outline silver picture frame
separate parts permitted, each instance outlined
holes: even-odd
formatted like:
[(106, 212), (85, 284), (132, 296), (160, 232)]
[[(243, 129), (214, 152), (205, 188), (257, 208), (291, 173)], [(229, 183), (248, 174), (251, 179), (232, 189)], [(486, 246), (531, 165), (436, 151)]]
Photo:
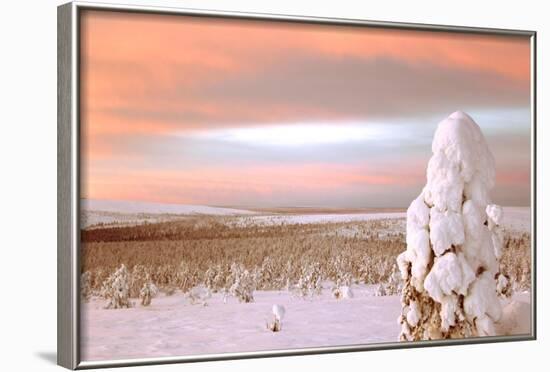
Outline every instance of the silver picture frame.
[[(221, 360), (330, 353), (452, 345), (535, 340), (537, 335), (537, 289), (536, 285), (537, 241), (537, 175), (536, 46), (537, 35), (535, 31), (388, 22), (353, 19), (332, 18), (190, 9), (168, 7), (125, 5), (74, 1), (58, 7), (57, 19), (58, 87), (57, 96), (58, 118), (57, 194), (57, 338), (57, 361), (59, 365), (71, 369), (79, 369)], [(79, 301), (80, 239), (79, 131), (79, 74), (80, 60), (79, 51), (80, 25), (79, 18), (82, 10), (97, 10), (179, 15), (288, 22), (409, 30), (422, 30), (464, 33), (525, 36), (531, 39), (531, 237), (531, 285), (531, 334), (527, 335), (410, 342), (396, 342), (373, 344), (235, 353), (114, 360), (96, 362), (82, 361), (80, 357), (80, 305)]]

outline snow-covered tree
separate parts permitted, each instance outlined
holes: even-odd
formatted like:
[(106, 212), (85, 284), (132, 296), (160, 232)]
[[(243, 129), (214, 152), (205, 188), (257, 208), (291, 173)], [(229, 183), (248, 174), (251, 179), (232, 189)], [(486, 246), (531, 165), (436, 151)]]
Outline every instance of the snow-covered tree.
[(292, 284), (294, 276), (296, 271), (294, 267), (292, 259), (288, 259), (286, 263), (283, 267), (283, 272), (281, 276), (281, 283), (283, 288), (287, 291), (291, 291), (292, 289)]
[(413, 201), (407, 211), (407, 249), (396, 258), (405, 285), (402, 291), (401, 340), (419, 340), (494, 335), (494, 322), (499, 320), (502, 310), (497, 295), (495, 278), (498, 274), (502, 245), (502, 231), (500, 225), (503, 210), (490, 202), (489, 193), (494, 185), (495, 173), (494, 159), (479, 127), (467, 114), (459, 111), (452, 114), (438, 125), (432, 145), (433, 154), (428, 164), (426, 185), (419, 196)]
[(321, 272), (320, 263), (315, 262), (306, 265), (302, 267), (302, 271), (299, 279), (297, 284), (295, 285), (294, 290), (297, 294), (299, 296), (303, 298), (310, 296), (318, 295), (322, 293)]
[(203, 306), (207, 306), (207, 300), (211, 298), (211, 292), (209, 288), (202, 285), (201, 285), (194, 287), (188, 291), (187, 296), (189, 298), (190, 302), (192, 305), (199, 304)]
[(396, 265), (394, 264), (387, 279), (380, 281), (377, 286), (374, 293), (375, 296), (389, 296), (398, 294), (402, 290), (401, 275)]
[(108, 304), (104, 308), (111, 309), (128, 308), (133, 306), (129, 299), (129, 273), (125, 265), (124, 264), (107, 278), (103, 284), (101, 292), (101, 296), (108, 300)]
[(340, 295), (342, 299), (352, 299), (354, 296), (351, 286), (341, 286), (339, 289)]
[(373, 269), (371, 256), (367, 254), (362, 258), (362, 263), (359, 268), (359, 277), (362, 282), (366, 284), (373, 284), (374, 282), (372, 277), (372, 273)]
[(232, 284), (229, 289), (229, 293), (236, 298), (241, 302), (249, 303), (254, 301), (253, 292), (255, 288), (254, 283), (254, 275), (246, 269), (241, 265), (233, 263), (231, 267), (231, 272)]
[(386, 285), (383, 283), (379, 283), (376, 288), (375, 292), (374, 293), (375, 296), (386, 296), (387, 294), (386, 289)]
[(342, 255), (338, 255), (332, 262), (333, 270), (334, 284), (332, 288), (332, 294), (334, 298), (339, 299), (345, 298), (349, 298), (354, 297), (351, 290), (352, 280), (353, 282), (351, 270), (352, 271), (350, 258)]
[(139, 297), (141, 301), (141, 305), (144, 306), (149, 306), (151, 303), (152, 298), (155, 297), (158, 292), (158, 289), (152, 281), (149, 275), (147, 275), (142, 287), (139, 293)]
[(176, 282), (179, 287), (185, 293), (198, 284), (200, 280), (198, 271), (196, 267), (194, 267), (186, 261), (182, 261), (179, 266), (177, 270), (176, 277)]
[(206, 271), (204, 275), (204, 283), (207, 288), (213, 293), (217, 293), (221, 289), (225, 289), (226, 285), (227, 278), (229, 275), (228, 271), (225, 268), (218, 264), (219, 265), (210, 266)]
[(141, 297), (140, 293), (143, 287), (147, 282), (151, 280), (148, 272), (146, 268), (142, 264), (138, 264), (133, 267), (130, 277), (129, 286), (129, 297), (134, 298)]
[(92, 288), (98, 290), (99, 292), (101, 288), (103, 283), (107, 278), (109, 275), (108, 271), (101, 268), (99, 268), (93, 272), (93, 275), (91, 276), (92, 284)]
[(396, 264), (394, 264), (386, 285), (386, 294), (389, 295), (395, 295), (399, 293), (400, 293), (402, 285), (401, 284), (401, 279), (399, 271)]
[(286, 283), (286, 279), (283, 275), (284, 273), (284, 269), (282, 263), (278, 262), (272, 256), (268, 256), (264, 258), (264, 259), (258, 272), (257, 279), (257, 287), (268, 290), (278, 289), (284, 287)]

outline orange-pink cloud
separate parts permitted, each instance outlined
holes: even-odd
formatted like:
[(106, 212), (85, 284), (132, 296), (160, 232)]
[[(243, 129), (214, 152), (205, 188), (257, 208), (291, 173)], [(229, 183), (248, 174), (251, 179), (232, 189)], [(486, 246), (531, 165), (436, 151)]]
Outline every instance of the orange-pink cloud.
[[(530, 45), (526, 38), (485, 35), (330, 26), (277, 22), (234, 20), (102, 11), (84, 11), (81, 21), (81, 105), (80, 110), (84, 197), (196, 203), (212, 200), (235, 200), (244, 192), (254, 193), (259, 198), (288, 193), (318, 193), (338, 189), (369, 187), (376, 188), (398, 184), (405, 187), (417, 184), (422, 177), (423, 166), (405, 158), (402, 166), (385, 171), (381, 168), (346, 164), (306, 163), (277, 165), (262, 162), (261, 155), (247, 166), (195, 168), (183, 163), (179, 171), (167, 171), (165, 165), (139, 167), (151, 160), (148, 152), (129, 140), (139, 137), (162, 147), (167, 138), (183, 131), (231, 126), (360, 119), (405, 113), (413, 116), (440, 104), (444, 110), (457, 104), (488, 105), (521, 105), (528, 101)], [(523, 182), (525, 176), (507, 173), (498, 179), (505, 183)], [(441, 90), (449, 92), (442, 98)]]
[(248, 193), (268, 199), (278, 193), (300, 192), (313, 193), (335, 190), (364, 189), (399, 184), (405, 186), (413, 185), (421, 182), (422, 175), (413, 170), (402, 168), (398, 174), (371, 169), (365, 165), (303, 164), (291, 166), (261, 166), (255, 165), (231, 168), (217, 167), (181, 171), (151, 170), (136, 171), (121, 169), (115, 169), (104, 172), (101, 177), (84, 172), (83, 197), (95, 199), (113, 199), (146, 200), (175, 203), (218, 203), (225, 198), (237, 198)]

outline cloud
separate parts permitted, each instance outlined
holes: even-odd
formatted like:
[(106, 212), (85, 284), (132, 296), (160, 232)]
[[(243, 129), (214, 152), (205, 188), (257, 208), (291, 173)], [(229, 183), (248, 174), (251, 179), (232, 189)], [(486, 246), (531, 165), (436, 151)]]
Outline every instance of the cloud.
[[(260, 73), (254, 72), (220, 80), (214, 83), (206, 84), (189, 93), (210, 101), (250, 106), (258, 108), (276, 106), (291, 107), (294, 119), (307, 119), (308, 109), (323, 108), (319, 115), (338, 116), (345, 118), (391, 118), (443, 112), (452, 112), (458, 108), (469, 110), (483, 107), (524, 106), (529, 105), (529, 86), (495, 73), (483, 72), (443, 67), (432, 64), (413, 64), (390, 58), (331, 58), (308, 55), (290, 57), (284, 63), (268, 66)], [(225, 119), (238, 122), (238, 118), (229, 117)]]
[[(161, 129), (177, 126), (193, 129), (198, 127), (283, 122), (308, 119), (339, 120), (350, 117), (395, 116), (432, 112), (439, 106), (442, 112), (485, 106), (524, 105), (529, 98), (529, 38), (335, 26), (174, 16), (88, 11), (82, 17), (82, 95), (85, 112), (103, 114), (134, 122), (156, 122)], [(94, 126), (101, 126), (96, 119)]]
[[(217, 204), (310, 204), (403, 206), (415, 196), (423, 183), (432, 134), (439, 120), (459, 108), (471, 113), (483, 129), (497, 158), (497, 184), (495, 200), (504, 204), (525, 202), (529, 185), (525, 170), (529, 167), (529, 42), (527, 38), (483, 35), (295, 24), (91, 11), (85, 13), (82, 21), (81, 124), (83, 191), (93, 197)], [(377, 125), (384, 128), (384, 134), (375, 131)]]
[(369, 119), (386, 119), (444, 114), (459, 109), (470, 111), (489, 108), (514, 107), (529, 107), (529, 85), (496, 73), (476, 71), (428, 64), (413, 64), (389, 58), (338, 58), (310, 55), (290, 56), (282, 63), (266, 65), (261, 72), (255, 70), (227, 76), (195, 86), (178, 86), (176, 81), (170, 90), (149, 88), (156, 98), (148, 104), (123, 105), (105, 109), (101, 112), (123, 120), (158, 122), (175, 130), (194, 129), (204, 127), (240, 126), (302, 121), (331, 121)]

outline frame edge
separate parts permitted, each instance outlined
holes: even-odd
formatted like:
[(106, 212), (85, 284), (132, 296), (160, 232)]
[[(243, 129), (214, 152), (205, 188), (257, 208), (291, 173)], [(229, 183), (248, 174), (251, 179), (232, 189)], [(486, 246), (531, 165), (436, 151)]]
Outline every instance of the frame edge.
[[(317, 17), (296, 15), (247, 12), (131, 4), (115, 4), (82, 0), (77, 0), (58, 6), (58, 145), (58, 203), (58, 309), (57, 313), (58, 351), (57, 364), (72, 370), (217, 361), (223, 361), (324, 354), (419, 348), (537, 340), (536, 303), (536, 222), (532, 230), (533, 258), (532, 326), (529, 334), (513, 336), (463, 339), (443, 343), (427, 341), (417, 343), (339, 346), (320, 348), (248, 352), (232, 354), (158, 357), (97, 361), (81, 361), (79, 351), (79, 273), (79, 241), (78, 236), (79, 223), (78, 194), (74, 202), (78, 187), (73, 189), (72, 180), (79, 177), (79, 166), (78, 162), (80, 147), (78, 140), (73, 144), (73, 137), (79, 135), (79, 103), (78, 98), (73, 102), (73, 98), (78, 96), (79, 63), (78, 50), (79, 38), (78, 19), (80, 10), (96, 10), (173, 15), (204, 16), (208, 17), (251, 20), (280, 21), (334, 25), (365, 26), (407, 30), (435, 31), (489, 34), (530, 37), (533, 41), (532, 46), (533, 60), (531, 64), (533, 69), (531, 90), (533, 109), (531, 122), (534, 138), (532, 151), (534, 151), (533, 164), (535, 168), (532, 185), (533, 197), (536, 198), (536, 150), (536, 106), (536, 56), (537, 30), (507, 29), (385, 21), (377, 21), (357, 19)], [(536, 221), (536, 204), (534, 203), (532, 212)]]
[(72, 99), (73, 90), (72, 83), (73, 76), (72, 61), (73, 48), (72, 41), (74, 31), (72, 27), (73, 17), (73, 3), (67, 3), (57, 7), (57, 364), (68, 369), (75, 369), (78, 365), (74, 346), (77, 342), (75, 335), (76, 315), (73, 310), (75, 288), (73, 274), (72, 221), (73, 217), (72, 208), (72, 193), (71, 180), (74, 175), (71, 164), (73, 155), (71, 143), (72, 134), (72, 118), (73, 114)]
[(387, 28), (407, 30), (427, 31), (438, 32), (437, 31), (473, 34), (486, 34), (516, 36), (530, 36), (536, 31), (523, 29), (511, 29), (491, 27), (451, 25), (394, 21), (374, 20), (368, 19), (299, 15), (293, 14), (253, 12), (205, 8), (190, 8), (174, 5), (150, 5), (130, 3), (120, 3), (98, 2), (94, 0), (74, 0), (74, 4), (78, 7), (93, 10), (106, 10), (128, 12), (201, 16), (247, 20), (265, 20), (274, 22), (278, 21), (317, 24), (357, 26), (369, 26), (375, 28)]
[(531, 158), (532, 164), (532, 178), (531, 183), (532, 191), (531, 242), (532, 246), (531, 255), (531, 269), (532, 273), (531, 278), (531, 317), (531, 334), (534, 340), (537, 340), (538, 312), (537, 308), (538, 304), (538, 288), (537, 284), (538, 280), (538, 255), (537, 251), (538, 241), (538, 209), (537, 205), (538, 179), (537, 174), (538, 170), (537, 153), (539, 147), (537, 143), (537, 127), (538, 121), (537, 117), (538, 113), (537, 109), (538, 105), (537, 82), (537, 45), (538, 41), (537, 36), (537, 31), (533, 31), (530, 37), (531, 53), (531, 113), (532, 135), (532, 154)]

